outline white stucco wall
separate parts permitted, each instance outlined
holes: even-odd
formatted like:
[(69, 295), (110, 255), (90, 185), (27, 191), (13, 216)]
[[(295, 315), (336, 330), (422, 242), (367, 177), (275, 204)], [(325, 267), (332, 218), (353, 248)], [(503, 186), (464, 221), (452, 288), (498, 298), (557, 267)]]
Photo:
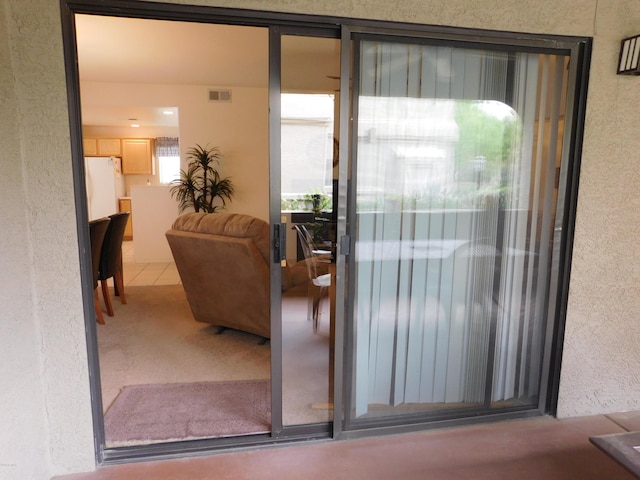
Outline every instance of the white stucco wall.
[(640, 248), (638, 240), (640, 236), (640, 141), (639, 132), (640, 78), (615, 75), (621, 39), (640, 33), (640, 2), (601, 2), (596, 19), (593, 57), (588, 100), (588, 109), (581, 176), (568, 314), (566, 328), (558, 415), (563, 416), (581, 415), (640, 409)]
[(0, 353), (0, 479), (48, 479), (55, 473), (92, 469), (94, 461), (86, 347), (79, 276), (78, 250), (70, 156), (69, 129), (59, 9), (57, 2), (4, 0), (0, 4), (0, 160), (0, 196), (3, 205), (2, 222), (0, 229), (0, 305)]
[[(0, 297), (3, 307), (0, 317), (0, 382), (0, 479), (48, 479), (51, 475), (92, 469), (94, 460), (85, 341), (80, 288), (65, 82), (58, 1), (49, 0), (0, 0), (0, 198), (4, 207), (0, 235)], [(558, 414), (568, 416), (640, 408), (640, 328), (636, 319), (640, 304), (640, 263), (638, 198), (640, 137), (636, 125), (640, 124), (640, 79), (615, 76), (619, 39), (640, 32), (640, 2), (628, 0), (485, 0), (406, 0), (398, 3), (385, 0), (265, 0), (185, 1), (181, 3), (289, 11), (514, 31), (594, 36), (594, 43), (573, 266)]]
[[(33, 442), (32, 438), (36, 437), (45, 423), (43, 394), (40, 379), (39, 331), (34, 316), (29, 240), (27, 213), (24, 203), (25, 189), (21, 167), (19, 128), (15, 121), (18, 111), (15, 87), (9, 68), (0, 68), (0, 173), (0, 190), (4, 205), (0, 235), (0, 303), (4, 306), (0, 312), (0, 346), (2, 353), (0, 364), (0, 422), (3, 432), (0, 436), (0, 478), (44, 478), (48, 471), (47, 462), (46, 442)], [(0, 3), (0, 65), (11, 65), (11, 53), (8, 48), (6, 8)], [(23, 460), (25, 456), (43, 458), (43, 462), (30, 467)]]

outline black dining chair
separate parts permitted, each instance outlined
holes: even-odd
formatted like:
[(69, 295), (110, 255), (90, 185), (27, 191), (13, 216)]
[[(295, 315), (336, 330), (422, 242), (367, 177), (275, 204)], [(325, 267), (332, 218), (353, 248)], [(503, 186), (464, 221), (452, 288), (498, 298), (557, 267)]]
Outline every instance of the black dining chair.
[(101, 253), (104, 240), (110, 221), (110, 219), (106, 217), (89, 221), (92, 266), (94, 297), (94, 305), (97, 323), (105, 325), (105, 322), (102, 313), (97, 290), (98, 284), (98, 273)]
[(114, 291), (115, 295), (119, 296), (122, 304), (127, 304), (124, 290), (122, 260), (122, 245), (125, 229), (130, 213), (128, 212), (121, 212), (109, 216), (110, 222), (104, 240), (101, 251), (98, 272), (98, 278), (100, 281), (103, 296), (107, 310), (108, 316), (114, 316), (113, 306), (112, 305), (108, 287), (108, 279), (113, 278), (114, 282)]

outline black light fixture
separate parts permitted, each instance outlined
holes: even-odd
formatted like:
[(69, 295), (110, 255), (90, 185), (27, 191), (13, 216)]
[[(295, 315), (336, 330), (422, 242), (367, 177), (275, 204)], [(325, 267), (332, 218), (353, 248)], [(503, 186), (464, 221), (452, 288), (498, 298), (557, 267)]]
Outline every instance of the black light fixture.
[(623, 75), (640, 75), (640, 64), (639, 60), (640, 52), (640, 35), (637, 36), (626, 38), (622, 40), (621, 45), (620, 56), (617, 73)]

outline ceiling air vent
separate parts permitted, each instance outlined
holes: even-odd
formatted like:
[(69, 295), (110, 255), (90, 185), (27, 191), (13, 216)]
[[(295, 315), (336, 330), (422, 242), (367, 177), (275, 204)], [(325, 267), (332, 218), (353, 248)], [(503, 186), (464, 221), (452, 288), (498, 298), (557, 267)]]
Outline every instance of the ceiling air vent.
[(231, 90), (217, 90), (213, 89), (208, 91), (208, 98), (210, 102), (231, 102)]

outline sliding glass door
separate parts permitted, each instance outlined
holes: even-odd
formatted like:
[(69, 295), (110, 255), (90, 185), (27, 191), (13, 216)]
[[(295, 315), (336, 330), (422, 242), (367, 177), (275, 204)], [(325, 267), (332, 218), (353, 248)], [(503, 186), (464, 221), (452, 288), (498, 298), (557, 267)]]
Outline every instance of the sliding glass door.
[(280, 64), (281, 80), (279, 88), (279, 137), (280, 155), (274, 159), (280, 172), (280, 192), (278, 216), (286, 226), (286, 253), (282, 268), (281, 326), (282, 330), (282, 427), (308, 427), (297, 431), (327, 432), (333, 416), (332, 347), (331, 321), (334, 305), (331, 301), (331, 274), (335, 266), (335, 222), (334, 187), (337, 179), (334, 174), (337, 89), (339, 74), (339, 39), (309, 36), (304, 30), (297, 29), (277, 37), (280, 42), (281, 60)]
[[(256, 217), (269, 229), (269, 343), (243, 331), (225, 331), (194, 321), (184, 282), (126, 290), (129, 303), (105, 328), (96, 328), (92, 298), (88, 288), (87, 321), (97, 454), (100, 462), (375, 433), (382, 426), (387, 433), (487, 415), (553, 411), (566, 300), (590, 39), (555, 38), (203, 7), (202, 9), (124, 1), (115, 6), (67, 1), (66, 13), (62, 16), (78, 193), (78, 225), (86, 224), (84, 162), (82, 160), (83, 121), (92, 117), (88, 112), (92, 93), (103, 108), (104, 97), (117, 106), (180, 110), (180, 145), (219, 144), (230, 162), (224, 164), (238, 189), (228, 212)], [(134, 82), (127, 75), (154, 70), (110, 67), (111, 81), (82, 71), (111, 42), (95, 43), (96, 23), (83, 38), (74, 21), (109, 19), (123, 39), (126, 25), (132, 36), (144, 26), (147, 38), (173, 38), (182, 52), (218, 47), (197, 58), (233, 53), (235, 69), (211, 69), (191, 80), (154, 75), (171, 89)], [(148, 422), (166, 432), (167, 418), (200, 428), (195, 432), (115, 439), (104, 415), (127, 383), (187, 386), (208, 408), (190, 408), (187, 396), (171, 397), (164, 417), (156, 412)], [(130, 137), (103, 122), (83, 126), (98, 138)], [(233, 389), (223, 410), (217, 396), (231, 387), (260, 383), (257, 397)], [(194, 412), (222, 419), (205, 427), (191, 420)], [(140, 330), (126, 315), (137, 315), (153, 327)], [(239, 282), (237, 290), (251, 295), (255, 281)], [(148, 130), (145, 136), (165, 136), (166, 129)], [(83, 269), (90, 276), (91, 258), (83, 258)], [(150, 316), (144, 302), (163, 311)], [(260, 405), (260, 424), (251, 421)], [(163, 243), (169, 223), (159, 232)], [(130, 185), (150, 180), (131, 178)]]
[(557, 209), (559, 194), (564, 195), (559, 179), (567, 159), (563, 137), (568, 81), (568, 55), (519, 52), (512, 49), (462, 48), (450, 45), (389, 41), (363, 36), (354, 41), (353, 159), (352, 228), (354, 250), (350, 263), (353, 297), (348, 342), (353, 355), (349, 370), (351, 380), (347, 420), (353, 426), (389, 416), (408, 415), (412, 418), (436, 419), (539, 407), (541, 383), (547, 382), (542, 369), (548, 321), (556, 315), (550, 307), (550, 285), (557, 279), (551, 273), (557, 259), (553, 247), (560, 237), (554, 227), (562, 224), (562, 209)]

